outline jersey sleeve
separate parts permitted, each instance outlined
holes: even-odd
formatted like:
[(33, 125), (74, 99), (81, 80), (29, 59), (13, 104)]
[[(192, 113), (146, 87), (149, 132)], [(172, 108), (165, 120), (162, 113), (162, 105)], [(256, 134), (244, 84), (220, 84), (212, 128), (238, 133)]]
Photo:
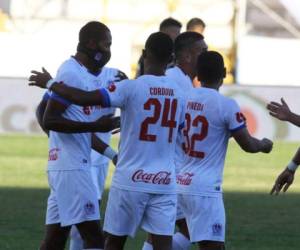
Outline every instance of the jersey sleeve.
[[(65, 70), (61, 69), (63, 70), (59, 70), (54, 80), (57, 82), (63, 83), (69, 86), (77, 88), (80, 88), (80, 79), (78, 79), (77, 74), (74, 72), (70, 70)], [(50, 98), (66, 106), (72, 105), (70, 104), (72, 103), (68, 100), (64, 98), (53, 92), (52, 91)]]
[(42, 100), (46, 102), (50, 99), (51, 95), (51, 93), (48, 89), (44, 94), (42, 98)]
[(103, 99), (102, 106), (105, 107), (117, 107), (121, 108), (121, 109), (125, 107), (129, 97), (130, 93), (132, 93), (132, 87), (131, 81), (127, 80), (125, 80), (120, 82), (112, 84), (107, 88), (100, 88), (99, 90)]
[(228, 130), (232, 131), (230, 132), (235, 132), (241, 129), (246, 127), (246, 119), (244, 115), (243, 115), (239, 106), (235, 100), (229, 99), (225, 106), (223, 107), (227, 110), (223, 110), (224, 117)]

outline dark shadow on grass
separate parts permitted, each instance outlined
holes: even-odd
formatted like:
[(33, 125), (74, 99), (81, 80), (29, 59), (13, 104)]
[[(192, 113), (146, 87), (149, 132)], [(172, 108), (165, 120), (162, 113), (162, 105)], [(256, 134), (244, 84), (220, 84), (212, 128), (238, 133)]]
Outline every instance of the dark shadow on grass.
[[(282, 196), (275, 197), (262, 193), (249, 193), (227, 192), (224, 196), (227, 218), (227, 249), (232, 250), (291, 250), (300, 249), (300, 194), (288, 193)], [(44, 222), (47, 198), (49, 193), (49, 189), (9, 188), (0, 188), (0, 250), (12, 249), (16, 250), (20, 249), (25, 250), (37, 249), (44, 233)], [(126, 246), (128, 250), (142, 249), (142, 245), (146, 234), (142, 231), (139, 231), (135, 240), (129, 239)], [(106, 189), (103, 199), (103, 204), (106, 204), (108, 191)], [(102, 215), (104, 210), (102, 206)], [(195, 246), (191, 249), (196, 249)]]
[(47, 198), (49, 193), (49, 189), (13, 188), (6, 188), (0, 187), (0, 249), (2, 250), (11, 249), (9, 250), (18, 249), (30, 250), (33, 249), (38, 249), (39, 245), (44, 233), (44, 222)]

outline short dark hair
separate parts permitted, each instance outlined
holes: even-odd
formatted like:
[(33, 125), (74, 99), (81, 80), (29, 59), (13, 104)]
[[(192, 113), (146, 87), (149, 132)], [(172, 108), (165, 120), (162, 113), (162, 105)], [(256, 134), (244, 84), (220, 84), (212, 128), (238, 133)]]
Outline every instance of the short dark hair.
[(226, 74), (224, 66), (224, 62), (223, 58), (221, 54), (215, 51), (206, 51), (199, 55), (198, 59), (197, 68), (197, 75), (199, 80), (208, 83), (213, 83), (219, 80), (224, 78)]
[(187, 24), (186, 27), (187, 30), (191, 30), (192, 29), (196, 26), (202, 26), (204, 29), (206, 26), (206, 25), (204, 21), (201, 19), (196, 17), (191, 19), (190, 19)]
[(110, 32), (109, 28), (104, 24), (100, 22), (96, 21), (92, 21), (90, 22), (89, 22), (82, 27), (79, 32), (79, 41), (81, 44), (85, 44), (90, 40), (92, 39), (99, 40), (103, 37), (105, 32)]
[(188, 31), (180, 34), (179, 34), (175, 40), (174, 45), (174, 52), (176, 57), (178, 57), (181, 52), (186, 49), (190, 48), (194, 43), (198, 41), (202, 41), (204, 38), (204, 36), (196, 32), (192, 32)]
[(173, 42), (171, 38), (166, 34), (162, 32), (156, 32), (151, 34), (148, 38), (146, 42), (145, 47), (146, 52), (149, 52), (157, 61), (164, 62), (168, 62), (172, 54), (173, 50)]
[(160, 23), (159, 30), (160, 31), (165, 28), (172, 26), (177, 26), (175, 27), (181, 28), (182, 26), (182, 24), (177, 20), (171, 17), (170, 17), (166, 19), (165, 19)]

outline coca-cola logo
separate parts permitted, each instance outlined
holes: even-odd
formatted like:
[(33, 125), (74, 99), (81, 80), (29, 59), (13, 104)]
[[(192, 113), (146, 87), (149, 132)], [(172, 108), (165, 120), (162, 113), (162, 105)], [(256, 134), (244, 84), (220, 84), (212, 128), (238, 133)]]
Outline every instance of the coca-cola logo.
[(61, 150), (58, 148), (54, 148), (50, 150), (49, 151), (48, 161), (56, 161), (58, 158), (58, 152)]
[(171, 172), (163, 171), (162, 171), (155, 173), (147, 173), (142, 170), (137, 170), (132, 176), (132, 181), (135, 182), (142, 182), (151, 184), (164, 185), (169, 185), (171, 181), (170, 175), (171, 177)]
[(187, 186), (191, 184), (192, 180), (192, 177), (195, 175), (192, 173), (185, 173), (181, 175), (177, 175), (176, 178), (177, 184), (181, 185), (185, 185)]

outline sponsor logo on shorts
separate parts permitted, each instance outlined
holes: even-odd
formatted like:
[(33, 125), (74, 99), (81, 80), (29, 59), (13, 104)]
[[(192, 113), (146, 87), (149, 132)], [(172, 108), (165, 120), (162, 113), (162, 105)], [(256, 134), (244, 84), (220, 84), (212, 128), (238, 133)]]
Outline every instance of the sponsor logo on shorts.
[(166, 185), (170, 184), (171, 180), (170, 175), (171, 177), (171, 172), (161, 171), (157, 173), (146, 173), (142, 170), (137, 170), (132, 176), (132, 181), (135, 182), (142, 182), (151, 184)]
[(58, 158), (58, 152), (61, 150), (58, 148), (54, 148), (49, 150), (48, 161), (56, 161)]
[(176, 178), (177, 184), (181, 185), (185, 185), (187, 186), (191, 184), (192, 180), (192, 177), (195, 175), (192, 173), (185, 173), (181, 175), (177, 175)]
[(212, 227), (212, 232), (214, 236), (221, 236), (222, 234), (222, 224), (218, 223), (215, 223)]
[(93, 203), (89, 201), (89, 202), (85, 204), (84, 209), (85, 209), (85, 213), (88, 215), (92, 215), (95, 214), (95, 207)]

